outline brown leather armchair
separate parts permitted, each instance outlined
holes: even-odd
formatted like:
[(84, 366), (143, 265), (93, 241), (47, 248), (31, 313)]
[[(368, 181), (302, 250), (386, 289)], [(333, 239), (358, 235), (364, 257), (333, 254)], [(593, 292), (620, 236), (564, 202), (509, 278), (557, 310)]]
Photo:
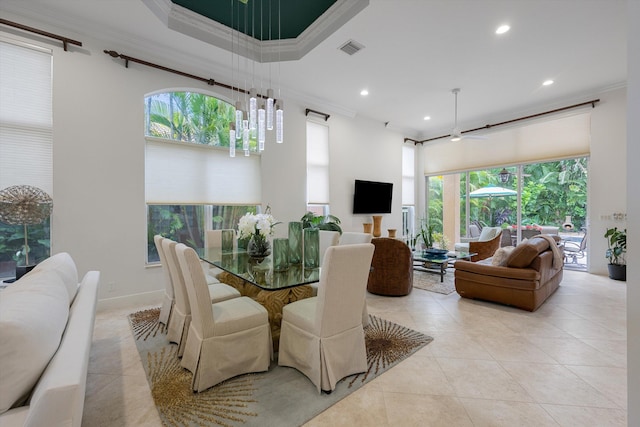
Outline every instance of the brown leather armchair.
[(486, 241), (469, 241), (469, 252), (478, 254), (470, 258), (473, 263), (474, 262), (488, 258), (493, 256), (496, 251), (500, 246), (502, 237), (503, 229), (493, 239)]
[(370, 293), (388, 296), (403, 296), (409, 294), (413, 287), (413, 257), (410, 249), (403, 241), (390, 238), (374, 238), (371, 242), (375, 247), (367, 288)]

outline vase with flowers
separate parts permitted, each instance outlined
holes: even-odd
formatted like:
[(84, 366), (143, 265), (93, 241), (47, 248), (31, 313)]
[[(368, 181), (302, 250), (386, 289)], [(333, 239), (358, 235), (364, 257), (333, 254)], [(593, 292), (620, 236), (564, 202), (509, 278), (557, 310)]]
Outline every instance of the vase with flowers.
[(270, 209), (268, 206), (265, 213), (257, 214), (248, 213), (241, 217), (238, 225), (239, 239), (248, 239), (247, 248), (247, 253), (250, 257), (259, 258), (264, 258), (271, 254), (271, 245), (268, 238), (273, 234), (273, 226), (279, 224), (270, 213)]

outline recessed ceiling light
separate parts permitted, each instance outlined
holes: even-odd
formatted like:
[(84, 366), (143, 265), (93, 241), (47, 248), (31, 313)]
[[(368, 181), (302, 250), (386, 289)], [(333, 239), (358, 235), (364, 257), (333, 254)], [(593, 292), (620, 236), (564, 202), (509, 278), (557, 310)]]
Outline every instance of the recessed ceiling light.
[(505, 24), (500, 26), (496, 29), (496, 34), (503, 34), (509, 31), (510, 30), (510, 26)]
[(547, 80), (542, 83), (544, 87), (545, 86), (548, 86), (553, 84), (554, 82), (555, 81), (548, 79), (550, 80)]
[(365, 96), (367, 96), (369, 93), (367, 89), (363, 89), (360, 93), (360, 95)]
[(426, 121), (427, 121), (431, 119), (431, 117), (430, 116), (426, 116), (422, 119)]

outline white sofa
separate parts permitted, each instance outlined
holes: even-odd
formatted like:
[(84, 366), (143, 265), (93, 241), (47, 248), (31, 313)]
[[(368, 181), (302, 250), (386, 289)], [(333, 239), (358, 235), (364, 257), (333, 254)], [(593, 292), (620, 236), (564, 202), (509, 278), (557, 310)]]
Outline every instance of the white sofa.
[(0, 292), (0, 423), (0, 427), (27, 426), (72, 426), (81, 427), (88, 363), (92, 339), (100, 272), (89, 271), (79, 283), (75, 264), (68, 253), (59, 253), (38, 264), (33, 270)]

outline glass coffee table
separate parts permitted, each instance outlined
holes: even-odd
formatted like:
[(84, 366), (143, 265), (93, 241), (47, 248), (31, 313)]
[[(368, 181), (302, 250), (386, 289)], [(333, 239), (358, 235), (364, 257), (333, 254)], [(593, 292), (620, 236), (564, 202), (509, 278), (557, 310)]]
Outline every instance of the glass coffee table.
[(414, 270), (422, 271), (440, 274), (441, 282), (443, 282), (446, 271), (447, 268), (454, 265), (456, 261), (462, 259), (471, 260), (472, 256), (477, 255), (477, 253), (457, 251), (451, 251), (445, 254), (447, 256), (435, 256), (425, 251), (415, 251), (413, 255), (414, 265)]

